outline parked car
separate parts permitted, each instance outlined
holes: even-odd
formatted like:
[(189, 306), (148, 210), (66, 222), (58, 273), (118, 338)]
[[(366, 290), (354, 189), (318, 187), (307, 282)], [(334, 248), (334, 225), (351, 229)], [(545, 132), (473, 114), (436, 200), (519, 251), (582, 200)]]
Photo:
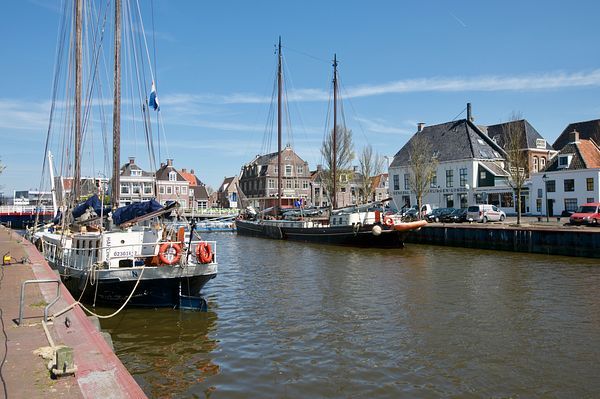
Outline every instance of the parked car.
[(569, 220), (570, 224), (585, 224), (597, 226), (600, 222), (600, 203), (587, 203), (578, 207), (575, 213), (571, 215)]
[(425, 217), (426, 220), (431, 223), (432, 222), (440, 222), (442, 217), (446, 215), (448, 215), (454, 211), (454, 208), (437, 208), (433, 210), (432, 211), (432, 212)]
[(469, 206), (467, 212), (467, 220), (472, 221), (485, 223), (489, 221), (504, 221), (506, 217), (505, 213), (494, 205), (486, 204), (481, 204), (477, 205)]
[(466, 222), (467, 220), (467, 208), (463, 208), (461, 209), (456, 209), (449, 214), (444, 215), (440, 217), (440, 221), (444, 223), (459, 223)]
[(418, 218), (418, 214), (417, 209), (413, 208), (409, 208), (404, 210), (401, 214), (402, 220), (407, 222), (412, 221), (416, 221)]

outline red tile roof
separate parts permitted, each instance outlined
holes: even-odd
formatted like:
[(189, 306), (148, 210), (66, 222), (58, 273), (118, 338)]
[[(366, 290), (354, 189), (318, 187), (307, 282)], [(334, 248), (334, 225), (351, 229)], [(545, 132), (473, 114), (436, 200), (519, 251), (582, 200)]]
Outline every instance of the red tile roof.
[(592, 140), (588, 140), (582, 139), (578, 144), (578, 148), (587, 168), (600, 168), (600, 149)]

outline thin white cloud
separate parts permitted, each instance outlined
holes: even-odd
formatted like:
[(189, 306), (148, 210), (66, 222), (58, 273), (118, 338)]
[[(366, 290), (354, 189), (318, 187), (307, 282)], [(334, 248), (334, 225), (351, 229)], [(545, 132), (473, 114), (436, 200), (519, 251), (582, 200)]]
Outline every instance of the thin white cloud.
[[(559, 72), (540, 74), (530, 74), (510, 76), (501, 76), (497, 75), (468, 77), (439, 77), (399, 80), (380, 84), (351, 86), (346, 89), (346, 95), (351, 98), (368, 97), (392, 94), (427, 92), (497, 91), (527, 91), (550, 90), (600, 86), (600, 69), (590, 71), (571, 73)], [(235, 93), (228, 95), (205, 94), (201, 95), (181, 94), (169, 95), (164, 101), (208, 103), (221, 104), (252, 104), (269, 103), (272, 98), (249, 93)], [(289, 92), (288, 100), (301, 102), (320, 101), (327, 101), (330, 97), (329, 93), (320, 89), (300, 89)]]
[(362, 117), (356, 117), (355, 119), (367, 130), (375, 133), (388, 134), (405, 134), (410, 135), (414, 133), (415, 128), (403, 128), (396, 125), (390, 125), (387, 121), (380, 119), (369, 119)]

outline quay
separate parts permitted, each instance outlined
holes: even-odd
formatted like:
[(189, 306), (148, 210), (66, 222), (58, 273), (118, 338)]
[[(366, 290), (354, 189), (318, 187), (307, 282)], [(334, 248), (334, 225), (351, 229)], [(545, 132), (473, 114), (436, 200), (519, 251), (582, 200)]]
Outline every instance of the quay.
[[(57, 298), (57, 283), (30, 283), (25, 286), (22, 314), (20, 316), (20, 296), (23, 282), (30, 280), (58, 280), (59, 293), (58, 299), (48, 310), (48, 315), (52, 316), (76, 302), (34, 246), (10, 229), (0, 225), (0, 252), (3, 256), (10, 253), (11, 263), (1, 266), (0, 277), (0, 318), (4, 343), (1, 350), (0, 376), (2, 380), (3, 397), (126, 398), (145, 398), (145, 394), (114, 353), (102, 334), (82, 309), (76, 306), (46, 322), (47, 333), (44, 324), (44, 308)], [(64, 359), (73, 360), (75, 371), (52, 379), (48, 364), (53, 361), (52, 349), (64, 345), (73, 352), (65, 351)]]
[(414, 232), (407, 237), (405, 241), (411, 243), (509, 251), (596, 258), (600, 258), (600, 227), (574, 226), (568, 226), (560, 223), (560, 218), (555, 222), (543, 222), (536, 218), (525, 218), (521, 225), (516, 225), (514, 220), (507, 219), (504, 223), (463, 223), (459, 224), (433, 223), (423, 227), (420, 231)]

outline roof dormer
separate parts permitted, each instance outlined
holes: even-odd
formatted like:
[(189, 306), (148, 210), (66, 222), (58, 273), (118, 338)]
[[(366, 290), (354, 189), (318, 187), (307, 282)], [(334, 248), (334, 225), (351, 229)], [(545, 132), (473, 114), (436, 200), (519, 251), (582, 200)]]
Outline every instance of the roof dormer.
[(569, 168), (570, 165), (573, 158), (573, 154), (560, 154), (558, 157), (558, 161), (557, 168), (560, 169), (565, 169)]

